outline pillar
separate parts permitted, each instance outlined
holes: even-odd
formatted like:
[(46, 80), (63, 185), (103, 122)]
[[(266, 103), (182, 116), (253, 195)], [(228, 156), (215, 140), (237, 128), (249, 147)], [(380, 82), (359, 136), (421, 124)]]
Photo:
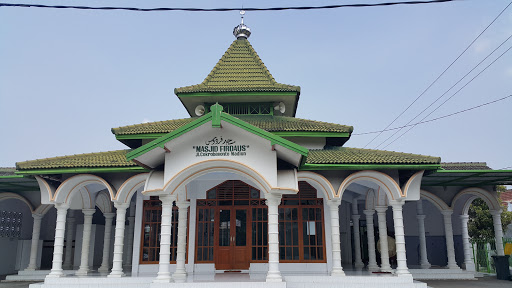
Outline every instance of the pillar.
[(501, 215), (502, 210), (490, 210), (493, 219), (493, 223), (495, 235), (495, 241), (496, 251), (498, 256), (504, 256), (503, 234), (502, 228)]
[(460, 217), (462, 225), (462, 238), (464, 253), (464, 263), (466, 271), (474, 272), (476, 271), (475, 266), (475, 264), (473, 258), (473, 254), (471, 246), (469, 239), (468, 226), (469, 215), (465, 214), (467, 215), (460, 215)]
[(387, 206), (376, 206), (376, 208), (378, 219), (378, 223), (380, 244), (381, 264), (381, 271), (386, 272), (391, 272), (392, 270), (389, 259), (388, 239), (387, 230), (386, 212), (388, 208)]
[(74, 210), (70, 210), (69, 216), (67, 219), (66, 242), (64, 259), (64, 263), (63, 265), (64, 269), (68, 270), (72, 270), (73, 269), (73, 265), (72, 261), (73, 257), (73, 241), (75, 229), (75, 221), (76, 221), (73, 215)]
[(69, 209), (69, 205), (65, 203), (55, 204), (57, 211), (56, 225), (55, 232), (55, 238), (53, 255), (52, 266), (51, 272), (46, 276), (52, 278), (57, 278), (63, 276), (62, 263), (63, 257), (64, 235), (65, 231), (66, 219), (67, 210)]
[(102, 263), (100, 267), (98, 268), (98, 272), (106, 273), (110, 270), (109, 263), (111, 235), (112, 229), (112, 221), (115, 215), (115, 213), (104, 213), (105, 222), (104, 239), (103, 246)]
[(432, 266), (431, 265), (428, 260), (427, 253), (426, 243), (425, 228), (424, 221), (426, 217), (423, 213), (423, 211), (422, 200), (418, 200), (417, 203), (417, 216), (419, 235), (420, 260), (420, 265), (422, 269), (428, 269)]
[(187, 275), (185, 267), (186, 256), (187, 236), (187, 226), (188, 208), (190, 205), (190, 201), (181, 201), (177, 203), (178, 211), (178, 224), (177, 247), (176, 266), (176, 270), (173, 275), (174, 280), (184, 280)]
[(411, 276), (407, 266), (406, 259), (406, 251), (404, 229), (402, 208), (404, 203), (399, 201), (393, 201), (391, 204), (393, 211), (394, 226), (395, 232), (395, 236), (397, 259), (397, 268), (395, 273), (399, 276)]
[(279, 268), (279, 238), (278, 215), (278, 207), (281, 202), (281, 195), (271, 194), (265, 194), (268, 216), (268, 270), (266, 282), (282, 282), (281, 274)]
[(360, 216), (358, 210), (358, 208), (357, 199), (353, 199), (352, 204), (352, 218), (354, 233), (354, 248), (355, 256), (354, 254), (355, 262), (355, 268), (360, 268), (364, 267), (364, 263), (362, 262), (361, 255), (360, 234)]
[(331, 272), (331, 276), (345, 276), (341, 263), (341, 251), (340, 234), (339, 211), (339, 206), (341, 203), (341, 201), (326, 201), (330, 211), (331, 221), (331, 232), (332, 254), (332, 261), (333, 263)]
[(123, 255), (124, 234), (125, 224), (126, 210), (129, 206), (129, 203), (121, 203), (115, 202), (114, 205), (117, 210), (116, 213), (116, 222), (114, 243), (114, 247), (113, 264), (111, 272), (107, 277), (120, 277), (124, 276), (122, 265)]
[(448, 261), (447, 268), (452, 269), (459, 269), (459, 268), (456, 263), (455, 254), (453, 235), (452, 221), (451, 217), (453, 212), (452, 210), (444, 210), (440, 212), (443, 214), (444, 220), (445, 235), (446, 241), (446, 245)]
[(164, 196), (159, 196), (159, 198), (162, 203), (161, 229), (160, 242), (159, 267), (156, 279), (153, 280), (153, 282), (164, 283), (168, 283), (171, 281), (170, 266), (170, 251), (171, 237), (172, 209), (173, 203), (176, 198), (169, 195)]
[(369, 262), (367, 267), (369, 271), (377, 271), (379, 268), (376, 261), (375, 242), (374, 231), (373, 216), (375, 212), (374, 210), (364, 210), (363, 212), (366, 216), (368, 246)]
[(134, 216), (129, 216), (128, 219), (127, 239), (126, 244), (127, 247), (126, 252), (126, 262), (124, 266), (127, 267), (131, 267), (132, 264), (133, 248), (134, 228), (135, 218)]
[(29, 263), (25, 271), (33, 271), (37, 269), (37, 254), (39, 246), (40, 230), (41, 225), (41, 221), (43, 217), (43, 215), (35, 213), (31, 213), (34, 220), (33, 223), (33, 227), (31, 244), (30, 257)]
[(83, 230), (83, 234), (81, 254), (81, 260), (79, 268), (75, 274), (79, 276), (83, 276), (87, 275), (90, 270), (89, 265), (89, 256), (91, 235), (92, 221), (92, 217), (96, 210), (94, 209), (82, 209), (84, 217)]

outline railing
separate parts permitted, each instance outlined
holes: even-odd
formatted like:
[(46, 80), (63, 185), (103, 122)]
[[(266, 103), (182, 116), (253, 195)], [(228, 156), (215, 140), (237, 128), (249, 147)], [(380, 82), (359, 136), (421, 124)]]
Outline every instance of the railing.
[[(494, 239), (490, 240), (471, 240), (472, 247), (474, 260), (475, 264), (475, 268), (477, 272), (490, 273), (495, 273), (495, 269), (494, 262), (492, 258), (493, 255), (497, 255), (496, 250), (495, 240)], [(512, 238), (503, 238), (503, 243), (504, 247), (507, 243), (512, 243)], [(509, 265), (512, 266), (512, 256), (509, 260)]]

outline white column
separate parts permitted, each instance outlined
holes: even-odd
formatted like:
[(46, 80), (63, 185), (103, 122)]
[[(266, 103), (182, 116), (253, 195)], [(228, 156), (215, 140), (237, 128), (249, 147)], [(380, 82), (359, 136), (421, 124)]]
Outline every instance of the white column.
[(417, 201), (417, 216), (419, 235), (420, 260), (420, 264), (422, 269), (428, 269), (432, 266), (431, 265), (428, 261), (427, 251), (426, 244), (425, 228), (424, 221), (426, 217), (423, 213), (422, 199), (421, 201), (421, 199)]
[(373, 220), (373, 216), (375, 212), (374, 210), (364, 210), (363, 212), (366, 216), (367, 231), (368, 247), (369, 260), (368, 267), (367, 267), (369, 271), (377, 271), (379, 268), (376, 261), (375, 243), (374, 228)]
[(464, 253), (464, 262), (466, 271), (475, 272), (475, 267), (471, 246), (469, 239), (468, 226), (469, 215), (465, 214), (467, 215), (460, 215), (460, 217), (462, 225), (462, 237)]
[(75, 210), (70, 210), (68, 214), (69, 214), (68, 219), (67, 217), (66, 240), (65, 251), (63, 268), (67, 270), (72, 270), (73, 268), (72, 257), (73, 259), (73, 241), (75, 229), (75, 219), (73, 216), (73, 211)]
[(452, 269), (459, 269), (459, 268), (456, 263), (455, 255), (455, 251), (453, 237), (453, 232), (452, 221), (451, 217), (453, 212), (452, 210), (444, 210), (440, 212), (443, 214), (444, 218), (444, 225), (445, 231), (446, 245), (448, 261), (447, 268)]
[(87, 275), (90, 270), (89, 265), (89, 252), (91, 236), (92, 220), (93, 215), (96, 210), (94, 209), (82, 209), (84, 217), (83, 230), (83, 234), (81, 254), (81, 262), (79, 268), (75, 274), (79, 276), (83, 276)]
[(278, 207), (281, 201), (281, 195), (269, 194), (265, 194), (268, 215), (268, 271), (266, 279), (266, 282), (282, 282), (281, 274), (279, 268), (279, 238), (278, 215)]
[(181, 201), (177, 202), (178, 212), (178, 224), (177, 247), (176, 266), (176, 270), (173, 275), (174, 281), (180, 280), (184, 280), (187, 275), (185, 267), (186, 256), (187, 236), (187, 226), (188, 208), (190, 205), (190, 201)]
[(381, 271), (386, 272), (391, 272), (392, 270), (389, 259), (388, 239), (387, 230), (386, 212), (388, 208), (387, 206), (375, 206), (378, 218), (379, 238), (381, 259)]
[(52, 267), (51, 272), (45, 277), (55, 278), (63, 276), (62, 264), (63, 256), (64, 237), (66, 222), (66, 216), (69, 205), (65, 203), (55, 204), (57, 211), (54, 248), (53, 254)]
[(364, 263), (362, 262), (361, 255), (360, 234), (360, 216), (358, 210), (358, 204), (357, 199), (353, 199), (352, 204), (352, 218), (354, 233), (354, 237), (355, 265), (354, 263), (355, 268), (360, 268), (364, 267)]
[(339, 211), (339, 206), (341, 203), (341, 201), (327, 201), (327, 204), (330, 210), (331, 222), (331, 232), (332, 254), (332, 259), (333, 265), (331, 273), (331, 276), (345, 276), (341, 263), (341, 251), (340, 234)]
[(119, 203), (115, 202), (114, 205), (117, 209), (116, 214), (116, 223), (115, 232), (114, 245), (113, 266), (111, 272), (107, 277), (120, 277), (124, 276), (122, 265), (123, 255), (124, 236), (125, 224), (126, 210), (129, 206), (129, 203)]
[(41, 225), (41, 221), (44, 215), (33, 213), (32, 216), (34, 220), (33, 223), (33, 228), (31, 244), (30, 257), (29, 263), (25, 271), (33, 271), (37, 269), (37, 254), (39, 246), (40, 230)]
[(159, 270), (156, 279), (153, 280), (153, 282), (164, 283), (168, 283), (171, 281), (170, 266), (170, 248), (171, 240), (172, 206), (176, 198), (167, 194), (166, 196), (159, 196), (159, 198), (162, 203), (162, 207), (160, 244), (159, 265)]
[(403, 217), (402, 210), (403, 202), (393, 201), (391, 204), (393, 211), (394, 224), (395, 234), (396, 247), (397, 259), (397, 265), (396, 274), (399, 276), (411, 276), (407, 266), (406, 259), (406, 251), (404, 231)]
[(112, 225), (112, 221), (115, 215), (115, 213), (104, 213), (105, 222), (104, 239), (103, 246), (102, 263), (98, 270), (99, 272), (106, 273), (110, 270), (109, 264), (110, 254), (110, 245), (111, 239)]
[(126, 252), (126, 262), (124, 266), (127, 267), (131, 267), (132, 263), (133, 247), (134, 229), (135, 217), (133, 216), (129, 216), (128, 219), (127, 239), (126, 244), (127, 247)]
[(502, 228), (501, 215), (502, 210), (490, 210), (491, 216), (492, 214), (494, 228), (495, 236), (495, 244), (498, 257), (499, 256), (504, 256), (503, 234)]

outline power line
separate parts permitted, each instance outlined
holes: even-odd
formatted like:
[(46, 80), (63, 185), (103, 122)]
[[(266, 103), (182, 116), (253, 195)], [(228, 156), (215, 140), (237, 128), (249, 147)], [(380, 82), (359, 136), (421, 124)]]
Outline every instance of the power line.
[(386, 130), (382, 130), (370, 132), (359, 133), (355, 133), (351, 134), (352, 136), (359, 135), (365, 135), (378, 133), (382, 132), (391, 131), (404, 128), (421, 124), (423, 124), (435, 121), (449, 117), (466, 112), (485, 106), (504, 100), (508, 98), (512, 97), (512, 93), (511, 95), (485, 103), (469, 108), (463, 110), (435, 118), (428, 120), (415, 123), (398, 127), (392, 128)]
[[(390, 123), (381, 131), (385, 131), (387, 129), (399, 118), (415, 103), (449, 70), (454, 64), (480, 37), (504, 12), (512, 3), (512, 0), (492, 21), (461, 53), (457, 56), (455, 60), (452, 61), (436, 79), (432, 82), (430, 84), (408, 107), (404, 110)], [(363, 147), (365, 148), (370, 144), (383, 133), (382, 132), (377, 135)], [(387, 141), (389, 138), (383, 141), (383, 142)], [(378, 148), (382, 143), (377, 146)]]
[[(488, 68), (492, 65), (505, 54), (512, 49), (512, 46), (511, 46), (499, 56), (476, 75), (468, 82), (464, 85), (451, 96), (442, 103), (427, 115), (420, 120), (421, 121), (422, 121), (429, 116), (457, 94), (464, 88), (480, 75)], [(417, 125), (414, 125), (411, 127), (402, 134), (396, 138), (391, 142), (387, 144), (384, 148), (388, 147), (390, 145), (399, 139), (416, 126)]]
[[(183, 8), (173, 7), (151, 8), (121, 7), (100, 7), (80, 6), (58, 5), (25, 4), (0, 3), (0, 7), (38, 8), (70, 9), (91, 10), (124, 10), (140, 12), (174, 11), (201, 12), (216, 12), (237, 11), (241, 8)], [(303, 6), (281, 7), (257, 8), (242, 8), (246, 11), (272, 11), (295, 10), (315, 10), (326, 9), (349, 8), (376, 7), (383, 6), (406, 5), (431, 4), (435, 4), (447, 2), (462, 1), (460, 0), (426, 0), (424, 1), (408, 1), (388, 2), (368, 4), (363, 3), (361, 4), (345, 4), (337, 5), (315, 6)]]
[[(476, 69), (479, 66), (493, 54), (511, 38), (512, 38), (512, 34), (506, 39), (490, 53), (485, 57), (468, 72), (440, 96), (425, 108), (413, 118), (407, 122), (405, 127), (408, 127), (410, 123), (420, 116), (422, 114), (436, 103), (449, 92), (457, 85)], [(378, 145), (377, 144), (376, 149), (382, 145), (402, 130), (400, 128), (399, 130), (395, 132), (383, 141)], [(429, 114), (430, 115), (433, 111)], [(495, 61), (498, 59), (494, 60)]]

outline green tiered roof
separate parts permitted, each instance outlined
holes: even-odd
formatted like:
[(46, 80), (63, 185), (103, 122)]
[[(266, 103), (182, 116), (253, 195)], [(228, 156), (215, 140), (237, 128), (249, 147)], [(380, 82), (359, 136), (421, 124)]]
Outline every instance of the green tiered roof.
[(231, 45), (213, 69), (201, 84), (177, 88), (174, 90), (175, 94), (210, 92), (239, 92), (243, 91), (252, 92), (300, 92), (300, 87), (296, 86), (277, 83), (255, 51), (247, 39), (236, 39)]
[(133, 162), (127, 161), (126, 154), (132, 150), (117, 150), (115, 151), (81, 154), (74, 155), (40, 159), (21, 162), (17, 162), (16, 165), (17, 170), (40, 169), (71, 168), (83, 167), (133, 167), (138, 165)]
[(440, 164), (440, 157), (436, 157), (405, 153), (390, 151), (377, 150), (356, 148), (340, 147), (341, 148), (317, 150), (309, 150), (308, 158), (306, 163), (309, 164)]
[[(283, 132), (287, 131), (306, 132), (321, 132), (344, 133), (352, 133), (354, 127), (350, 126), (330, 123), (296, 118), (295, 117), (279, 116), (266, 116), (260, 115), (256, 116), (248, 115), (231, 115), (250, 124), (269, 132)], [(116, 128), (112, 128), (112, 133), (117, 136), (122, 135), (145, 134), (161, 134), (171, 132), (197, 119), (195, 116), (194, 118), (190, 118), (164, 121), (147, 123), (125, 126)]]

